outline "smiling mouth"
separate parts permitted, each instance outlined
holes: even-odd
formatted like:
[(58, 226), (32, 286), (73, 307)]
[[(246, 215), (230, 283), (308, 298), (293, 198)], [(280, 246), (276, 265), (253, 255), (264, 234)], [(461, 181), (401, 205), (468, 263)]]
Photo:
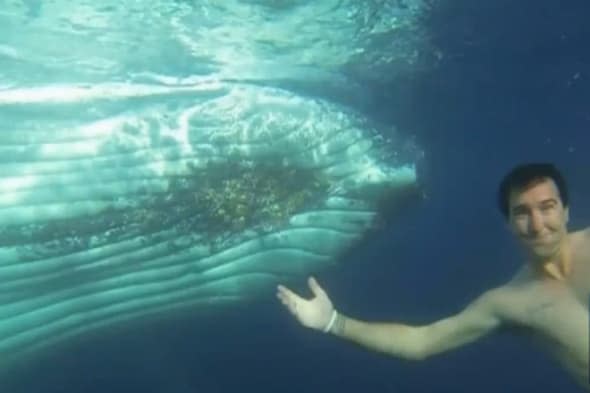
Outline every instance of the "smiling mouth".
[(545, 235), (541, 236), (531, 237), (528, 241), (534, 245), (546, 245), (552, 242), (553, 240), (553, 236), (551, 235)]

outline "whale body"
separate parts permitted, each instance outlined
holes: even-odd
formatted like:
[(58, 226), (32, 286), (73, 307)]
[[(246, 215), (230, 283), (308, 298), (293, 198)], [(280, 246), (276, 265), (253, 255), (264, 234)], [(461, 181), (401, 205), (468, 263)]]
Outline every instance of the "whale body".
[(396, 139), (387, 140), (360, 116), (347, 109), (319, 99), (303, 98), (282, 89), (211, 80), (183, 84), (144, 84), (60, 85), (12, 89), (7, 87), (0, 93), (0, 258), (0, 353), (4, 361), (37, 351), (98, 328), (182, 312), (197, 312), (201, 308), (233, 303), (268, 295), (277, 282), (301, 278), (339, 262), (341, 256), (369, 234), (381, 217), (382, 207), (397, 203), (403, 194), (418, 198), (415, 162), (403, 155)]

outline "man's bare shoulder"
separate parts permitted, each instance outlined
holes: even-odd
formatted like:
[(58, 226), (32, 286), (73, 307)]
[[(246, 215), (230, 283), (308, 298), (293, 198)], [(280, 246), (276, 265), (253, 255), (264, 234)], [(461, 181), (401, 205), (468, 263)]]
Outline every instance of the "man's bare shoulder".
[(516, 292), (511, 284), (507, 284), (505, 285), (490, 289), (483, 293), (474, 303), (480, 310), (485, 310), (504, 321), (510, 314), (510, 309), (512, 306)]
[(583, 229), (571, 232), (568, 235), (571, 240), (574, 244), (582, 245), (586, 245), (590, 244), (590, 227), (588, 227)]
[(516, 274), (508, 283), (488, 291), (482, 297), (489, 305), (496, 315), (505, 323), (513, 323), (521, 321), (521, 316), (523, 311), (534, 297), (535, 287), (535, 282), (527, 270), (523, 269)]
[(590, 227), (585, 229), (570, 233), (570, 238), (574, 253), (574, 263), (580, 266), (587, 266), (583, 269), (586, 273), (586, 269), (590, 268)]
[(589, 227), (579, 230), (572, 232), (571, 231), (569, 235), (576, 238), (583, 238), (586, 240), (590, 239), (590, 225)]
[(494, 306), (494, 308), (503, 307), (508, 303), (514, 300), (514, 296), (518, 293), (516, 290), (517, 286), (516, 286), (510, 282), (502, 286), (488, 290), (485, 294), (484, 292), (483, 298), (488, 302)]

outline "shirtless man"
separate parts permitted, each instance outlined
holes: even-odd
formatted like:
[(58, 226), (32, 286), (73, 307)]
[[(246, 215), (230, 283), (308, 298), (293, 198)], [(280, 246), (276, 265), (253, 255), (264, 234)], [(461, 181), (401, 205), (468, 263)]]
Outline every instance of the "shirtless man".
[(472, 342), (501, 326), (512, 326), (528, 333), (554, 356), (560, 363), (585, 389), (590, 390), (589, 373), (589, 321), (588, 304), (590, 293), (590, 227), (576, 232), (568, 232), (567, 225), (569, 217), (567, 188), (562, 176), (553, 165), (540, 163), (515, 167), (501, 182), (498, 193), (498, 202), (511, 230), (526, 252), (527, 262), (507, 284), (486, 291), (459, 313), (423, 326), (411, 326), (399, 323), (379, 323), (356, 320), (337, 312), (328, 296), (313, 277), (307, 281), (314, 297), (307, 300), (279, 284), (276, 295), (303, 326), (333, 334), (372, 350), (411, 360), (421, 360)]

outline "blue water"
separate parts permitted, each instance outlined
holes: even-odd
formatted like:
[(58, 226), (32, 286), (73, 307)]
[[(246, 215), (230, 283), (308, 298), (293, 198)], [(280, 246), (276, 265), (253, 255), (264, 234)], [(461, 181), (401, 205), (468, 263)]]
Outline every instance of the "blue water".
[[(590, 219), (590, 159), (587, 153), (590, 142), (590, 50), (590, 27), (586, 20), (590, 7), (583, 0), (564, 2), (539, 0), (480, 2), (458, 0), (442, 2), (420, 23), (441, 57), (436, 61), (428, 59), (412, 73), (393, 61), (390, 76), (385, 65), (372, 74), (369, 66), (346, 59), (341, 66), (350, 86), (341, 86), (337, 77), (307, 81), (279, 76), (273, 82), (310, 95), (321, 95), (353, 105), (366, 115), (412, 133), (426, 154), (420, 170), (428, 198), (402, 215), (397, 222), (349, 258), (340, 268), (317, 275), (341, 311), (357, 318), (425, 323), (457, 311), (478, 293), (507, 279), (520, 264), (520, 256), (495, 206), (495, 190), (500, 177), (514, 165), (530, 160), (553, 161), (563, 170), (571, 187), (571, 228), (587, 226)], [(298, 327), (270, 293), (264, 298), (210, 318), (192, 314), (144, 325), (140, 331), (121, 328), (106, 337), (102, 334), (70, 344), (67, 352), (42, 357), (8, 379), (5, 391), (13, 393), (130, 392), (154, 393), (279, 392), (578, 392), (578, 388), (548, 357), (520, 338), (503, 335), (491, 336), (459, 350), (419, 363), (410, 363), (367, 352), (350, 344)], [(197, 71), (185, 59), (179, 64), (160, 61), (158, 72), (191, 75)], [(31, 20), (44, 17), (41, 2), (29, 2)], [(39, 74), (12, 83), (34, 84)], [(62, 82), (66, 74), (55, 70), (51, 77)], [(167, 48), (173, 59), (178, 48)], [(149, 49), (140, 49), (147, 58), (149, 62)], [(341, 94), (354, 88), (354, 96)]]

